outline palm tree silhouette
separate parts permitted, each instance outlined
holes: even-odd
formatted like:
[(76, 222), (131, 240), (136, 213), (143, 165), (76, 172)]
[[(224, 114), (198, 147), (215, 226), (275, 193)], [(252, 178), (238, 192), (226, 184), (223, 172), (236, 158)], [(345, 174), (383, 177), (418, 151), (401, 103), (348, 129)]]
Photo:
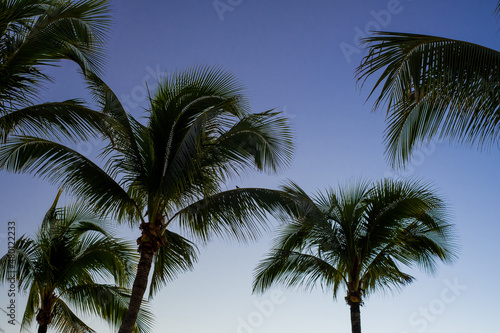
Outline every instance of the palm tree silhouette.
[(454, 257), (454, 242), (451, 225), (442, 200), (427, 186), (414, 181), (395, 181), (386, 179), (375, 183), (360, 181), (341, 187), (336, 191), (329, 189), (311, 198), (297, 184), (291, 183), (282, 189), (296, 202), (295, 218), (279, 229), (272, 249), (255, 269), (253, 291), (262, 293), (274, 285), (297, 286), (308, 290), (318, 284), (323, 290), (331, 292), (335, 298), (341, 288), (345, 289), (345, 299), (350, 308), (352, 333), (361, 333), (360, 308), (367, 296), (378, 290), (399, 288), (412, 282), (415, 278), (401, 270), (402, 266), (421, 268), (428, 272), (434, 272), (438, 261), (450, 262)]

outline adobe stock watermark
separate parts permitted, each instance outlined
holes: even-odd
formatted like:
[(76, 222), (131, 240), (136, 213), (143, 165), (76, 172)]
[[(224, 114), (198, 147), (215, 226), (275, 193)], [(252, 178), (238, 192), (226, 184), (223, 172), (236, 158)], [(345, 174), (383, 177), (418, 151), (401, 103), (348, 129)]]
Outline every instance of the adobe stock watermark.
[(221, 22), (225, 21), (224, 20), (224, 16), (226, 12), (233, 12), (235, 8), (236, 7), (240, 5), (243, 1), (244, 0), (214, 0), (212, 3), (215, 11), (217, 14)]
[(457, 280), (459, 278), (455, 278), (452, 282), (448, 280), (444, 280), (445, 287), (440, 291), (439, 296), (435, 298), (409, 315), (408, 321), (412, 328), (408, 331), (404, 331), (399, 333), (415, 333), (413, 332), (421, 333), (425, 332), (430, 325), (437, 320), (439, 316), (443, 314), (449, 306), (457, 300), (468, 287)]
[(15, 221), (7, 221), (7, 239), (8, 251), (7, 253), (8, 257), (7, 282), (7, 295), (8, 303), (6, 306), (6, 314), (8, 318), (7, 322), (11, 325), (15, 325), (16, 321), (16, 273), (15, 254), (16, 232), (16, 225)]
[(254, 307), (254, 311), (245, 316), (238, 316), (237, 321), (236, 333), (254, 333), (256, 329), (264, 325), (267, 319), (273, 315), (277, 306), (278, 305), (282, 304), (286, 301), (286, 297), (284, 296), (284, 292), (280, 290), (272, 290), (269, 297), (270, 298), (261, 300), (255, 299), (253, 302)]
[(384, 178), (388, 178), (407, 177), (411, 176), (415, 171), (417, 167), (422, 165), (428, 157), (430, 157), (435, 151), (437, 145), (442, 143), (445, 141), (441, 138), (435, 138), (424, 144), (415, 149), (412, 155), (404, 169), (400, 169), (388, 171), (384, 173)]
[[(343, 42), (339, 44), (339, 46), (347, 62), (351, 63), (353, 55), (361, 55), (362, 49), (359, 44), (360, 39), (365, 38), (373, 31), (378, 31), (388, 26), (391, 22), (394, 15), (398, 15), (403, 11), (404, 7), (401, 3), (401, 0), (389, 0), (385, 9), (375, 10), (371, 10), (370, 14), (373, 19), (367, 22), (363, 27), (355, 26), (353, 29), (355, 34), (352, 43)], [(402, 0), (405, 1), (414, 1), (412, 0)]]

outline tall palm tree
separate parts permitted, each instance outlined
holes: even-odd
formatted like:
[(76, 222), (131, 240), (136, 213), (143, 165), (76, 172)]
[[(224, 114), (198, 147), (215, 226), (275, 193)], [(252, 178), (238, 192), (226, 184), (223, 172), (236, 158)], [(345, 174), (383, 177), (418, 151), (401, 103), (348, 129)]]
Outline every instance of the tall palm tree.
[[(391, 163), (395, 166), (405, 166), (418, 144), (425, 143), (436, 136), (473, 146), (484, 147), (500, 142), (500, 52), (473, 43), (433, 36), (406, 33), (384, 32), (375, 32), (373, 35), (364, 39), (368, 52), (357, 69), (358, 81), (364, 83), (368, 77), (380, 73), (369, 96), (372, 96), (379, 87), (380, 91), (374, 105), (374, 109), (386, 104), (388, 125), (385, 134), (386, 152)], [(500, 2), (497, 3), (497, 14), (500, 9)]]
[(291, 131), (285, 118), (276, 112), (250, 113), (240, 85), (231, 74), (216, 68), (196, 67), (186, 71), (173, 74), (165, 79), (151, 98), (145, 126), (126, 113), (119, 101), (109, 88), (95, 76), (89, 83), (97, 102), (115, 123), (106, 133), (111, 141), (103, 153), (107, 165), (103, 170), (95, 163), (66, 146), (43, 138), (31, 137), (12, 137), (10, 142), (0, 148), (0, 169), (18, 172), (28, 172), (63, 185), (79, 197), (85, 198), (101, 212), (140, 227), (140, 236), (137, 241), (140, 257), (129, 309), (119, 332), (131, 332), (148, 285), (148, 278), (152, 269), (150, 297), (165, 283), (184, 270), (192, 268), (197, 252), (192, 242), (171, 230), (175, 223), (190, 236), (202, 242), (209, 241), (213, 236), (232, 237), (242, 241), (255, 238), (266, 224), (265, 212), (286, 210), (288, 205), (279, 203), (281, 192), (266, 189), (250, 188), (238, 188), (224, 191), (228, 180), (251, 169), (273, 172), (289, 163), (293, 147)]
[[(43, 72), (43, 67), (55, 65), (59, 61), (65, 59), (76, 63), (84, 74), (101, 72), (104, 62), (104, 43), (110, 20), (108, 0), (81, 0), (77, 1), (65, 0), (0, 0), (0, 143), (4, 142), (10, 133), (36, 135), (41, 131), (63, 135), (77, 135), (82, 138), (87, 138), (91, 129), (99, 129), (100, 121), (99, 114), (86, 109), (80, 101), (75, 100), (53, 103), (36, 104), (38, 89), (43, 83), (52, 79)], [(75, 134), (71, 129), (80, 128)]]
[[(130, 291), (125, 288), (130, 281), (137, 258), (130, 244), (113, 238), (110, 234), (107, 226), (86, 209), (77, 205), (60, 208), (56, 207), (60, 193), (59, 192), (52, 206), (45, 215), (40, 228), (34, 238), (24, 236), (17, 240), (10, 252), (0, 259), (0, 281), (6, 283), (14, 278), (20, 289), (28, 294), (27, 303), (21, 325), (21, 330), (28, 328), (35, 318), (38, 325), (38, 333), (45, 333), (50, 328), (63, 332), (77, 333), (96, 332), (80, 319), (75, 312), (90, 315), (96, 315), (108, 321), (113, 327), (118, 327), (127, 308)], [(151, 315), (145, 309), (141, 312), (135, 332), (150, 332), (152, 320)], [(104, 279), (114, 278), (117, 285), (99, 283)]]
[(329, 189), (311, 198), (293, 182), (283, 188), (296, 203), (295, 219), (281, 227), (271, 251), (255, 268), (253, 292), (263, 292), (273, 285), (296, 286), (309, 289), (316, 284), (329, 291), (336, 297), (340, 287), (346, 288), (345, 300), (350, 307), (352, 333), (361, 333), (360, 307), (367, 296), (378, 290), (399, 288), (412, 282), (414, 278), (402, 270), (402, 266), (422, 268), (428, 272), (434, 272), (438, 261), (448, 262), (454, 258), (454, 242), (444, 203), (428, 186), (412, 181), (395, 181), (386, 179), (372, 184), (365, 181), (357, 181), (336, 191)]

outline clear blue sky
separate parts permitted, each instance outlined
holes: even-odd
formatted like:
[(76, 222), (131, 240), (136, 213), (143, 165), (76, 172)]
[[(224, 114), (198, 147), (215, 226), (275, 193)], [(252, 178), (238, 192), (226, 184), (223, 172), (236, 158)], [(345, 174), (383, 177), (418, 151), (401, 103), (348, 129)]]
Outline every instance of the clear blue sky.
[[(385, 125), (382, 111), (370, 112), (372, 100), (365, 104), (368, 89), (360, 90), (355, 86), (354, 71), (363, 56), (355, 42), (358, 37), (373, 29), (440, 35), (469, 41), (500, 50), (499, 23), (493, 14), (496, 1), (360, 0), (310, 1), (221, 0), (217, 11), (212, 0), (157, 1), (115, 1), (113, 31), (109, 40), (108, 64), (104, 79), (121, 98), (132, 114), (140, 116), (145, 105), (145, 81), (151, 89), (155, 84), (155, 75), (201, 63), (220, 65), (234, 72), (247, 87), (254, 111), (262, 111), (273, 108), (286, 111), (292, 121), (296, 134), (297, 148), (293, 164), (282, 174), (274, 176), (252, 174), (234, 182), (242, 186), (260, 186), (275, 187), (287, 178), (293, 179), (310, 192), (358, 177), (377, 179), (396, 173), (386, 163), (383, 154), (382, 135)], [(432, 182), (449, 201), (462, 248), (459, 261), (454, 266), (444, 266), (434, 278), (416, 272), (417, 281), (399, 293), (370, 296), (362, 310), (362, 325), (364, 333), (447, 333), (492, 332), (497, 330), (500, 292), (495, 286), (500, 272), (498, 238), (500, 227), (497, 211), (500, 183), (497, 175), (500, 156), (498, 147), (482, 152), (435, 142), (421, 153), (403, 174)], [(152, 303), (157, 325), (156, 332), (183, 333), (257, 333), (350, 332), (349, 310), (342, 297), (333, 302), (331, 295), (318, 290), (308, 293), (293, 290), (256, 297), (251, 295), (251, 278), (253, 267), (268, 249), (272, 235), (267, 235), (258, 242), (245, 245), (216, 241), (203, 248), (200, 260), (195, 269), (164, 288)], [(0, 172), (0, 220), (3, 227), (10, 218), (16, 221), (18, 235), (33, 232), (58, 191), (43, 180)], [(52, 71), (58, 83), (47, 88), (44, 99), (53, 101), (86, 96), (72, 66), (66, 65)], [(97, 146), (91, 143), (76, 147), (84, 152), (94, 153)], [(0, 327), (7, 332), (15, 332), (8, 324), (0, 312)], [(120, 233), (134, 241), (139, 232), (124, 230)], [(105, 325), (97, 326), (98, 332), (111, 332)], [(6, 247), (5, 238), (0, 238), (2, 253)], [(18, 311), (22, 311), (23, 299), (18, 298)], [(7, 298), (1, 289), (0, 303)]]

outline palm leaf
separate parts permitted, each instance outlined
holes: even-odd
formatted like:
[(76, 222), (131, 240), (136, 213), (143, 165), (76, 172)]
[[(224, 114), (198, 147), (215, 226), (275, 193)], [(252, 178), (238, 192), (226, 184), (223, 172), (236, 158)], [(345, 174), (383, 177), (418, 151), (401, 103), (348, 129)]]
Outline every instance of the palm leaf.
[[(10, 253), (3, 256), (0, 260), (0, 282), (5, 283), (14, 275), (20, 290), (28, 290), (36, 268), (34, 260), (38, 254), (35, 243), (29, 238), (22, 237), (17, 239)], [(10, 266), (13, 262), (14, 267)]]
[(63, 102), (49, 103), (45, 103), (26, 107), (8, 113), (0, 117), (0, 141), (4, 143), (8, 136), (14, 134), (43, 136), (60, 140), (65, 139), (69, 139), (73, 141), (82, 140), (86, 140), (97, 135), (102, 132), (108, 127), (112, 120), (107, 118), (101, 113), (90, 110), (82, 103), (76, 100), (68, 100)]
[(388, 127), (385, 134), (386, 152), (391, 164), (400, 166), (404, 165), (419, 144), (426, 143), (434, 137), (443, 138), (470, 145), (476, 144), (481, 147), (486, 147), (498, 141), (499, 130), (500, 52), (471, 43), (439, 37), (404, 33), (378, 32), (373, 36), (366, 38), (364, 42), (368, 44), (368, 53), (357, 70), (358, 81), (364, 83), (369, 76), (382, 72), (370, 93), (372, 96), (380, 88), (374, 108), (387, 104), (387, 113)]
[[(130, 292), (126, 289), (111, 285), (97, 284), (94, 283), (86, 285), (82, 284), (70, 288), (65, 291), (65, 295), (74, 307), (83, 313), (91, 315), (96, 315), (104, 319), (113, 327), (118, 329), (127, 310), (130, 297)], [(146, 301), (142, 301), (145, 303), (141, 306), (134, 332), (147, 333), (153, 331), (153, 316)]]
[(20, 331), (26, 330), (30, 327), (33, 321), (36, 317), (36, 310), (40, 308), (40, 290), (38, 285), (35, 283), (32, 284), (28, 294), (27, 295), (27, 303), (24, 312), (21, 324)]
[(53, 319), (51, 325), (55, 329), (60, 332), (77, 333), (95, 333), (95, 331), (83, 322), (67, 305), (62, 299), (59, 299), (55, 302), (53, 312), (56, 314)]
[(267, 218), (267, 212), (280, 220), (293, 209), (293, 202), (281, 191), (259, 188), (240, 188), (221, 192), (208, 196), (189, 205), (172, 216), (170, 221), (177, 217), (182, 228), (195, 237), (203, 241), (208, 241), (214, 236), (226, 238), (233, 238), (239, 241), (253, 240), (260, 235), (261, 231), (268, 229)]
[[(0, 147), (0, 169), (16, 172), (24, 172), (31, 173), (57, 184), (64, 184), (65, 188), (71, 189), (73, 194), (82, 199), (93, 203), (94, 207), (99, 208), (104, 216), (108, 212), (118, 210), (122, 207), (134, 207), (134, 203), (116, 181), (89, 159), (68, 147), (52, 141), (31, 137), (14, 137), (6, 144)], [(103, 192), (103, 187), (108, 190)]]
[(149, 297), (151, 298), (158, 292), (161, 287), (170, 281), (174, 280), (178, 275), (193, 268), (198, 259), (198, 249), (195, 244), (180, 235), (168, 230), (165, 230), (164, 235), (166, 238), (167, 244), (159, 249), (154, 258), (154, 264), (150, 287)]
[(275, 284), (289, 287), (294, 286), (309, 290), (313, 288), (316, 284), (320, 284), (323, 290), (332, 288), (334, 296), (335, 296), (340, 285), (344, 280), (343, 274), (327, 262), (315, 256), (298, 252), (275, 249), (270, 252), (265, 259), (259, 263), (254, 272), (254, 278), (253, 291), (259, 293), (263, 292)]
[(291, 161), (292, 152), (294, 148), (293, 137), (287, 119), (278, 112), (273, 112), (272, 110), (261, 113), (256, 113), (248, 115), (242, 118), (220, 137), (217, 140), (214, 146), (217, 153), (231, 161), (231, 165), (241, 165), (242, 169), (251, 166), (255, 166), (260, 170), (274, 172), (278, 171), (277, 167), (283, 168), (287, 166)]
[(2, 15), (0, 19), (0, 30), (2, 34), (0, 41), (0, 55), (2, 59), (0, 67), (0, 100), (5, 108), (14, 107), (27, 104), (31, 100), (41, 82), (50, 78), (41, 72), (41, 67), (62, 59), (69, 59), (75, 61), (84, 72), (92, 71), (97, 73), (101, 71), (104, 60), (103, 54), (104, 38), (108, 28), (110, 19), (108, 2), (104, 0), (95, 0), (73, 1), (22, 0), (18, 1), (2, 1), (1, 5)]

